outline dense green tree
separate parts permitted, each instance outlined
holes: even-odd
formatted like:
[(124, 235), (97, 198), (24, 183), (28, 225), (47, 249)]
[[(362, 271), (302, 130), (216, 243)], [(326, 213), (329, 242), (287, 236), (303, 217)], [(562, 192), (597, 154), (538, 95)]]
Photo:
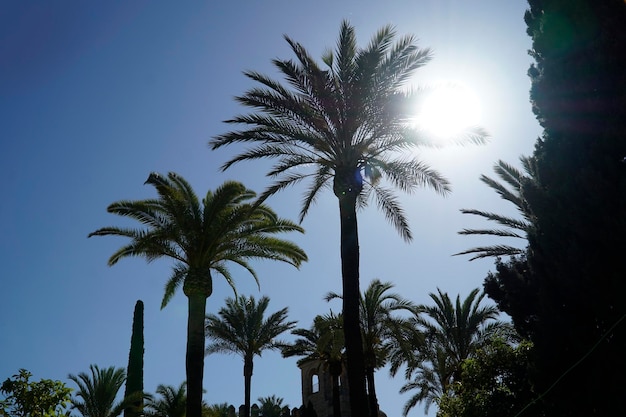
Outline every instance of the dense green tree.
[(626, 167), (624, 160), (626, 153), (626, 30), (626, 3), (621, 0), (530, 0), (525, 19), (533, 42), (531, 52), (535, 62), (529, 70), (533, 109), (544, 131), (533, 152), (535, 180), (523, 183), (522, 192), (534, 220), (528, 235), (529, 248), (522, 262), (503, 263), (489, 279), (489, 294), (533, 343), (533, 371), (530, 376), (538, 393), (546, 415), (571, 416), (607, 416), (623, 408), (622, 376), (626, 370), (626, 333), (625, 329), (626, 307), (622, 298), (626, 290), (626, 265), (623, 261), (626, 245)]
[(42, 379), (38, 382), (30, 381), (31, 373), (24, 369), (20, 369), (18, 374), (6, 379), (0, 386), (0, 393), (2, 393), (4, 398), (0, 400), (0, 416), (5, 417), (58, 417), (70, 415), (67, 408), (70, 403), (72, 389), (65, 386), (64, 382), (46, 379)]
[(186, 392), (186, 383), (184, 382), (177, 387), (166, 385), (158, 385), (156, 392), (159, 396), (148, 399), (145, 408), (145, 414), (150, 417), (186, 417), (186, 403), (187, 399)]
[[(392, 27), (387, 26), (378, 31), (366, 48), (357, 47), (355, 29), (344, 20), (335, 51), (329, 50), (322, 58), (325, 67), (321, 67), (301, 44), (285, 37), (296, 57), (296, 61), (275, 59), (273, 63), (286, 82), (282, 83), (257, 72), (249, 71), (244, 74), (260, 85), (237, 98), (238, 102), (257, 112), (236, 117), (226, 122), (244, 125), (245, 129), (220, 135), (210, 142), (213, 149), (237, 143), (249, 144), (249, 148), (223, 165), (224, 170), (239, 161), (273, 158), (279, 160), (267, 175), (277, 179), (261, 196), (261, 200), (304, 180), (310, 180), (311, 184), (304, 195), (300, 216), (302, 221), (321, 190), (331, 188), (339, 201), (343, 307), (348, 362), (347, 366), (352, 416), (366, 416), (367, 406), (364, 361), (359, 321), (359, 250), (356, 208), (366, 205), (372, 194), (379, 208), (407, 242), (413, 238), (405, 215), (390, 186), (409, 192), (426, 185), (443, 195), (449, 191), (449, 183), (426, 164), (407, 156), (410, 148), (427, 144), (426, 131), (415, 124), (416, 95), (403, 89), (418, 68), (426, 64), (431, 58), (431, 50), (417, 48), (414, 37), (408, 36), (394, 42), (395, 33)], [(482, 143), (486, 135), (482, 129), (476, 128), (457, 138), (459, 143)]]
[(121, 414), (125, 407), (129, 405), (128, 401), (122, 401), (116, 402), (116, 398), (120, 389), (126, 380), (126, 374), (124, 368), (116, 368), (113, 366), (107, 368), (101, 369), (96, 365), (90, 365), (90, 374), (82, 372), (77, 375), (70, 374), (68, 378), (77, 384), (78, 388), (72, 401), (72, 408), (76, 410), (84, 417), (115, 417)]
[(187, 417), (200, 417), (202, 409), (202, 388), (205, 344), (204, 325), (207, 298), (212, 294), (214, 274), (221, 275), (234, 289), (234, 281), (229, 268), (231, 263), (244, 267), (258, 281), (257, 275), (248, 262), (252, 259), (269, 259), (282, 261), (298, 267), (306, 259), (306, 254), (294, 243), (273, 236), (279, 233), (294, 231), (303, 232), (302, 228), (287, 220), (279, 218), (272, 209), (262, 204), (248, 203), (257, 195), (239, 182), (229, 181), (220, 186), (214, 191), (209, 190), (201, 202), (189, 184), (177, 174), (169, 173), (167, 177), (152, 173), (146, 182), (156, 188), (160, 198), (132, 201), (121, 201), (111, 204), (107, 210), (112, 213), (139, 221), (144, 228), (106, 227), (93, 232), (88, 236), (122, 236), (130, 238), (131, 242), (114, 253), (109, 260), (109, 265), (116, 264), (122, 257), (141, 256), (150, 261), (162, 257), (169, 258), (175, 261), (170, 279), (166, 284), (162, 307), (166, 305), (181, 285), (188, 300), (187, 350), (186, 354), (187, 396)]
[(514, 417), (523, 411), (522, 415), (531, 415), (532, 409), (526, 408), (532, 401), (533, 395), (529, 381), (529, 360), (532, 344), (528, 341), (512, 344), (507, 341), (497, 338), (492, 340), (476, 352), (472, 357), (463, 361), (461, 365), (461, 371), (459, 379), (453, 383), (449, 391), (439, 400), (437, 417)]
[(310, 329), (293, 329), (291, 333), (299, 337), (294, 343), (283, 347), (282, 351), (283, 357), (301, 356), (297, 363), (300, 365), (312, 362), (318, 363), (322, 367), (327, 370), (331, 377), (333, 414), (334, 417), (341, 417), (339, 378), (342, 372), (346, 360), (346, 356), (343, 329), (343, 319), (341, 315), (336, 315), (332, 313), (325, 315), (319, 315), (315, 317), (313, 325)]
[(137, 401), (124, 410), (124, 417), (140, 417), (143, 407), (143, 376), (144, 354), (143, 318), (144, 306), (142, 300), (138, 300), (135, 305), (132, 328), (131, 341), (127, 371), (127, 375), (125, 387), (125, 399), (133, 395), (137, 397)]
[(251, 395), (251, 379), (253, 374), (254, 356), (260, 356), (264, 350), (280, 349), (284, 343), (276, 338), (295, 326), (295, 322), (287, 321), (288, 308), (286, 307), (266, 317), (265, 315), (270, 299), (264, 296), (257, 302), (254, 297), (239, 296), (235, 298), (227, 298), (225, 307), (219, 310), (218, 315), (207, 315), (205, 329), (209, 343), (206, 349), (206, 354), (219, 353), (230, 353), (240, 355), (244, 361), (244, 383), (245, 387), (244, 400), (244, 417), (250, 417)]
[[(405, 324), (406, 320), (394, 316), (393, 312), (404, 311), (410, 312), (414, 307), (413, 303), (405, 299), (398, 294), (390, 292), (393, 287), (393, 283), (387, 282), (383, 283), (379, 279), (374, 279), (360, 297), (360, 318), (362, 334), (368, 397), (370, 409), (379, 409), (376, 393), (374, 375), (376, 370), (386, 365), (392, 346), (397, 344), (397, 339), (403, 337), (402, 328)], [(342, 297), (338, 294), (332, 292), (326, 295), (327, 300)]]
[[(423, 336), (425, 341), (417, 346), (417, 351), (408, 357), (395, 359), (406, 363), (405, 377), (412, 380), (402, 387), (401, 392), (418, 391), (408, 401), (404, 408), (404, 415), (419, 402), (424, 402), (426, 409), (449, 391), (452, 383), (459, 379), (461, 368), (461, 363), (472, 356), (496, 336), (509, 340), (515, 334), (510, 324), (497, 320), (499, 312), (495, 305), (481, 305), (485, 295), (475, 288), (462, 302), (458, 294), (454, 304), (447, 294), (438, 289), (438, 294), (430, 293), (434, 305), (421, 305), (416, 308), (413, 323)], [(397, 362), (391, 369), (398, 370)]]

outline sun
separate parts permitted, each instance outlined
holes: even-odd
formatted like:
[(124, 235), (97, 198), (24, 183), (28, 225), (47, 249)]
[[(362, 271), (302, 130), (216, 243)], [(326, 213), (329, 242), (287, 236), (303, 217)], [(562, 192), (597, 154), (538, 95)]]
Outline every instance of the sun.
[(421, 106), (417, 121), (419, 126), (437, 137), (446, 138), (452, 137), (469, 127), (480, 124), (481, 113), (480, 102), (477, 96), (471, 89), (464, 85), (455, 83), (437, 86), (427, 93)]

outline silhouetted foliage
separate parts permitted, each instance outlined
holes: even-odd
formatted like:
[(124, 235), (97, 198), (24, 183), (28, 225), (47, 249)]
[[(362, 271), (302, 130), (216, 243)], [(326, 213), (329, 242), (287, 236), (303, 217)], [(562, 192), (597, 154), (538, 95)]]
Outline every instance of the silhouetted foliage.
[(486, 257), (514, 256), (524, 254), (528, 232), (532, 224), (532, 216), (522, 194), (522, 186), (524, 182), (533, 180), (534, 172), (532, 159), (527, 157), (520, 158), (524, 172), (501, 160), (494, 165), (494, 170), (503, 182), (494, 179), (485, 175), (481, 175), (480, 180), (500, 195), (501, 198), (514, 204), (522, 219), (474, 209), (461, 209), (461, 213), (479, 216), (497, 224), (499, 228), (489, 229), (463, 229), (458, 233), (465, 235), (484, 235), (520, 239), (525, 241), (523, 248), (506, 244), (500, 244), (473, 248), (460, 252), (454, 255), (472, 255), (470, 261)]
[(146, 416), (151, 417), (185, 417), (186, 413), (186, 383), (184, 382), (177, 387), (166, 385), (158, 385), (156, 392), (159, 397), (152, 397), (147, 400), (144, 411)]
[(626, 289), (626, 264), (623, 258), (626, 251), (626, 147), (626, 3), (621, 0), (529, 0), (530, 8), (525, 18), (533, 43), (531, 54), (536, 62), (529, 70), (533, 110), (545, 131), (533, 150), (535, 180), (523, 183), (522, 192), (533, 218), (533, 225), (528, 234), (529, 248), (525, 258), (499, 264), (497, 272), (487, 278), (486, 289), (502, 309), (510, 315), (521, 333), (534, 342), (531, 379), (546, 416), (607, 416), (624, 409), (623, 376), (626, 371), (626, 305), (623, 300)]
[(283, 405), (283, 398), (277, 397), (274, 395), (271, 396), (258, 398), (260, 414), (264, 417), (281, 417), (283, 414), (283, 410), (286, 406), (288, 411), (288, 405)]
[(127, 371), (127, 375), (125, 387), (125, 397), (130, 397), (132, 394), (138, 396), (138, 400), (129, 407), (124, 410), (124, 417), (141, 417), (143, 406), (143, 375), (144, 353), (143, 318), (144, 305), (142, 301), (138, 300), (135, 305), (132, 328), (131, 341)]

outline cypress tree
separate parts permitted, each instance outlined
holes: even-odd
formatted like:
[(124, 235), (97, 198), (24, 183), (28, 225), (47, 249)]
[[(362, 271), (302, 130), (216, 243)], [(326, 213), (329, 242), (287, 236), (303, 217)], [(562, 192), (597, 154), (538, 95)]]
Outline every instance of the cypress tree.
[(133, 401), (133, 406), (129, 407), (124, 410), (124, 417), (138, 417), (142, 414), (143, 404), (143, 373), (144, 351), (143, 319), (144, 311), (144, 305), (142, 301), (138, 300), (135, 306), (133, 320), (131, 340), (128, 364), (125, 391), (125, 399), (132, 395), (140, 397), (135, 401)]
[(529, 0), (530, 8), (524, 17), (533, 43), (531, 54), (535, 60), (529, 71), (533, 109), (544, 130), (542, 137), (537, 141), (533, 156), (536, 178), (525, 183), (522, 192), (532, 214), (532, 226), (528, 232), (529, 245), (527, 255), (508, 263), (499, 263), (497, 272), (487, 277), (486, 290), (513, 319), (519, 330), (534, 342), (532, 381), (546, 416), (608, 416), (624, 409), (623, 376), (626, 370), (626, 262), (626, 96), (626, 3), (622, 0)]

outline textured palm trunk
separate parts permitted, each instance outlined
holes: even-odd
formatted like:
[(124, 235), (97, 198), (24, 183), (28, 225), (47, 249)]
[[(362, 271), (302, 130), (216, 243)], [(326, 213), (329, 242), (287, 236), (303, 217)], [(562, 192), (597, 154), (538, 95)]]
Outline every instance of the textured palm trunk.
[(378, 405), (374, 379), (374, 368), (369, 366), (365, 370), (367, 383), (370, 417), (378, 417)]
[(202, 395), (203, 373), (205, 341), (204, 325), (207, 296), (201, 293), (192, 293), (188, 295), (188, 319), (186, 360), (187, 392), (186, 417), (201, 417), (202, 411)]
[(330, 365), (332, 390), (332, 399), (333, 413), (333, 417), (341, 417), (340, 392), (339, 381), (339, 377), (342, 370), (342, 365), (340, 361), (337, 365), (333, 364)]
[(241, 417), (250, 417), (251, 397), (251, 379), (253, 372), (253, 362), (252, 358), (247, 358), (247, 356), (244, 360), (244, 397), (244, 415)]
[(359, 255), (358, 232), (356, 213), (356, 197), (360, 192), (362, 186), (358, 172), (349, 171), (347, 175), (336, 174), (335, 178), (334, 191), (339, 200), (341, 232), (340, 236), (341, 244), (342, 277), (343, 291), (343, 311), (344, 329), (347, 363), (347, 374), (348, 378), (351, 415), (355, 417), (360, 416), (367, 416), (367, 398), (365, 384), (364, 359), (359, 314), (360, 289), (359, 284)]

